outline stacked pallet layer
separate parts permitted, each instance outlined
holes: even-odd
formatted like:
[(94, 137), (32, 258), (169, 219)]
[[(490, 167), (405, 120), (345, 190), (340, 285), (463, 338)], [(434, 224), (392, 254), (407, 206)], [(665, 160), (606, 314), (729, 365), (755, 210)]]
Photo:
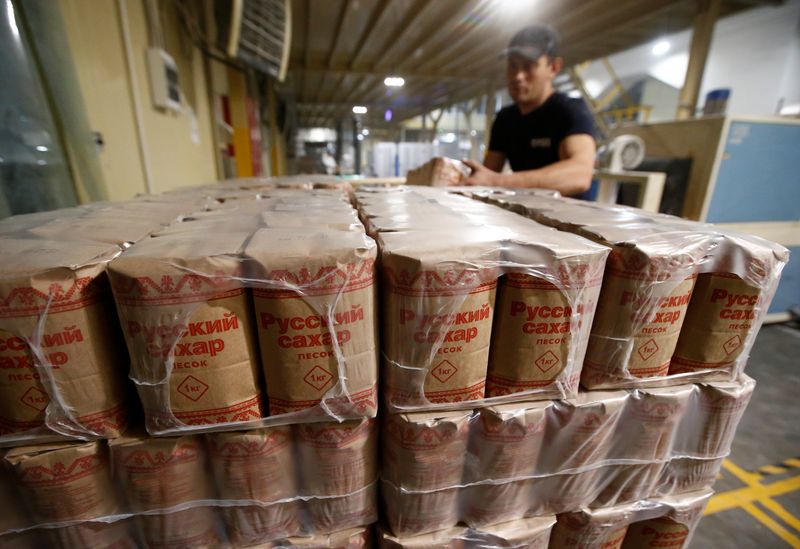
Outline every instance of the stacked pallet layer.
[(377, 251), (340, 184), (249, 180), (192, 189), (115, 204), (103, 204), (7, 219), (0, 223), (0, 246), (5, 258), (0, 286), (0, 446), (0, 498), (16, 511), (0, 520), (0, 546), (120, 547), (361, 546), (368, 545), (377, 511), (377, 334), (374, 265)]
[(361, 189), (356, 194), (357, 206), (369, 234), (379, 243), (382, 287), (382, 396), (390, 414), (382, 419), (381, 491), (384, 521), (378, 539), (383, 546), (485, 546), (487, 530), (534, 517), (558, 517), (548, 537), (550, 547), (637, 547), (654, 539), (678, 547), (687, 545), (756, 383), (741, 372), (788, 255), (784, 248), (754, 237), (720, 232), (710, 226), (624, 208), (585, 205), (545, 193), (458, 189), (456, 193), (427, 188)]

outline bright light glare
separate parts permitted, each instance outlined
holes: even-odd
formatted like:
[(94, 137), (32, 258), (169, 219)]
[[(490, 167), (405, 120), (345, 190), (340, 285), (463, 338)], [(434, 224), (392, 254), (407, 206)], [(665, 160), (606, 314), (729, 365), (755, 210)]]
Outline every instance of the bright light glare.
[(453, 133), (445, 133), (445, 134), (441, 136), (440, 140), (443, 142), (447, 143), (451, 143), (455, 142), (457, 136)]
[(7, 15), (10, 26), (14, 35), (17, 40), (19, 41), (20, 35), (15, 16), (14, 8), (13, 4), (11, 0), (7, 0), (6, 5)]
[(40, 145), (41, 146), (36, 146), (36, 150), (40, 152), (45, 152), (49, 150), (48, 147)]
[(368, 136), (369, 134), (369, 130), (366, 128), (365, 127), (362, 131), (362, 133), (364, 136)]
[(362, 106), (358, 105), (357, 106), (353, 106), (352, 111), (355, 114), (366, 114), (368, 110), (366, 106)]
[(653, 45), (652, 50), (652, 54), (658, 56), (662, 55), (666, 53), (670, 50), (671, 46), (670, 42), (666, 40), (660, 40)]
[(404, 78), (397, 76), (389, 76), (385, 78), (384, 83), (387, 87), (401, 87), (405, 84)]
[(364, 136), (362, 134), (358, 134), (357, 136), (357, 140), (359, 141), (363, 141), (364, 140)]

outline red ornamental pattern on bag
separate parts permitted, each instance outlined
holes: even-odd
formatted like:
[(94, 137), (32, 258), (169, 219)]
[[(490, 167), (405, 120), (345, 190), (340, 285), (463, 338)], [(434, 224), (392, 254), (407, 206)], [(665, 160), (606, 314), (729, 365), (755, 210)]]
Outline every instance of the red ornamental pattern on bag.
[[(337, 413), (347, 414), (352, 413), (353, 409), (358, 413), (359, 417), (377, 410), (377, 387), (369, 388), (349, 395), (323, 398), (326, 407)], [(270, 397), (269, 402), (271, 415), (277, 415), (295, 412), (316, 406), (320, 403), (320, 399), (295, 401), (289, 401)], [(320, 417), (329, 416), (327, 412), (321, 410)]]
[(100, 455), (95, 454), (81, 457), (68, 464), (60, 462), (55, 463), (51, 468), (39, 465), (21, 469), (18, 474), (22, 482), (33, 484), (52, 484), (56, 485), (71, 482), (92, 474), (104, 468), (105, 463)]
[(468, 428), (467, 424), (461, 426), (457, 428), (447, 427), (425, 427), (421, 428), (413, 427), (408, 427), (404, 428), (400, 422), (391, 421), (387, 423), (387, 434), (400, 443), (403, 448), (412, 449), (424, 449), (436, 448), (449, 443), (458, 435), (463, 434)]
[(646, 401), (641, 403), (634, 405), (633, 415), (639, 419), (648, 421), (661, 422), (675, 415), (681, 408), (681, 403), (669, 403), (661, 402), (649, 404)]
[(98, 301), (103, 295), (102, 287), (98, 284), (92, 284), (94, 277), (82, 277), (76, 279), (67, 287), (60, 283), (55, 282), (50, 284), (46, 293), (29, 286), (18, 287), (13, 289), (4, 296), (0, 296), (0, 318), (6, 318), (33, 315), (43, 313), (46, 307), (49, 313), (63, 312), (82, 308)]
[(352, 291), (368, 287), (374, 283), (374, 259), (367, 258), (362, 261), (340, 265), (333, 265), (320, 267), (314, 271), (304, 267), (296, 271), (285, 269), (273, 270), (268, 272), (265, 278), (254, 282), (254, 287), (258, 295), (263, 294), (268, 297), (295, 297), (299, 295), (323, 295), (334, 294), (340, 291)]
[(306, 441), (317, 447), (330, 447), (335, 448), (349, 443), (359, 438), (368, 436), (375, 420), (362, 421), (358, 426), (353, 427), (349, 426), (330, 426), (320, 427), (313, 424), (301, 424), (299, 430), (300, 436)]
[(402, 269), (398, 272), (385, 265), (383, 272), (389, 284), (394, 287), (406, 291), (435, 291), (439, 295), (446, 295), (450, 292), (458, 293), (473, 292), (489, 289), (495, 285), (499, 274), (499, 268), (474, 269), (437, 271), (417, 271), (411, 272), (406, 269)]
[(127, 469), (134, 471), (140, 471), (161, 468), (165, 466), (170, 466), (197, 460), (200, 454), (198, 445), (195, 443), (180, 444), (171, 452), (158, 451), (152, 452), (144, 449), (131, 452), (124, 458), (123, 463)]
[(163, 274), (158, 282), (147, 276), (128, 278), (113, 277), (112, 284), (117, 301), (121, 304), (129, 305), (148, 304), (176, 304), (224, 297), (238, 293), (243, 290), (238, 287), (232, 288), (233, 278), (240, 276), (238, 269), (233, 272), (217, 271), (211, 274), (198, 275), (189, 273), (177, 276)]
[(265, 435), (263, 440), (259, 442), (226, 442), (220, 446), (215, 440), (210, 441), (210, 449), (213, 454), (228, 459), (245, 458), (268, 455), (276, 452), (281, 449), (286, 447), (290, 442), (290, 437), (286, 432), (280, 431), (274, 431)]
[(487, 416), (481, 416), (481, 424), (483, 428), (481, 435), (488, 440), (499, 442), (518, 442), (531, 435), (544, 431), (545, 421), (540, 421), (531, 423), (524, 425), (515, 420), (505, 421), (491, 421)]

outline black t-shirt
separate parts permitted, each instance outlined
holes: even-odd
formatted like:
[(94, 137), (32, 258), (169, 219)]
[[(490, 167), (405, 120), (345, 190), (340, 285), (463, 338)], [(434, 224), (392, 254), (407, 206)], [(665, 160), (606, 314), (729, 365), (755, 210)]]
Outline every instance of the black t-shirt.
[(492, 127), (489, 150), (504, 153), (513, 171), (536, 169), (560, 161), (559, 148), (563, 139), (574, 134), (594, 134), (594, 126), (592, 116), (583, 100), (571, 98), (561, 92), (554, 92), (539, 108), (525, 115), (521, 114), (516, 105), (510, 105), (501, 109), (497, 114)]

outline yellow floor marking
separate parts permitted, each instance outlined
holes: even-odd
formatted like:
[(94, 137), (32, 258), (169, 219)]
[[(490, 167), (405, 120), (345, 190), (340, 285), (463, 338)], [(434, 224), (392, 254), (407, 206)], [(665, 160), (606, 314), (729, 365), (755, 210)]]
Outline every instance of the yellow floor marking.
[(768, 465), (759, 468), (758, 471), (762, 473), (776, 475), (786, 473), (788, 470), (785, 468), (772, 465)]
[(751, 487), (750, 486), (719, 493), (712, 497), (706, 509), (705, 514), (708, 515), (713, 514), (742, 506), (755, 501), (763, 497), (775, 497), (798, 490), (800, 490), (800, 476), (798, 476), (768, 484), (770, 485)]
[(777, 502), (769, 498), (759, 499), (759, 502), (780, 519), (795, 530), (800, 532), (800, 520), (789, 512)]
[(742, 506), (743, 509), (787, 543), (794, 548), (800, 549), (800, 539), (771, 518), (752, 503), (749, 503)]
[(788, 466), (800, 468), (800, 459), (796, 458), (789, 458), (791, 459), (784, 460), (783, 463)]
[(728, 459), (725, 459), (722, 464), (722, 467), (738, 478), (739, 480), (752, 487), (760, 485), (761, 475), (756, 473), (751, 473), (743, 469)]
[[(706, 510), (706, 515), (733, 508), (740, 507), (792, 547), (800, 549), (800, 538), (791, 532), (754, 504), (758, 502), (795, 530), (800, 532), (800, 521), (783, 507), (770, 498), (800, 489), (800, 475), (788, 479), (764, 485), (760, 483), (761, 475), (747, 471), (728, 460), (724, 460), (722, 465), (724, 469), (746, 484), (746, 487), (721, 493), (713, 497)], [(759, 470), (767, 470), (766, 467)]]

